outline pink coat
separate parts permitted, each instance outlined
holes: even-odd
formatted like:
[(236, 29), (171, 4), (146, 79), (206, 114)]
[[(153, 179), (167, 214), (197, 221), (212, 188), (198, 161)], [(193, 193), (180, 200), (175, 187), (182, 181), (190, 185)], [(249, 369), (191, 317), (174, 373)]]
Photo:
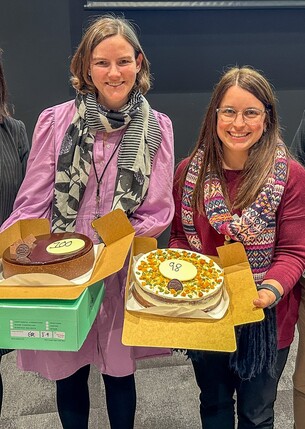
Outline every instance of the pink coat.
[[(21, 369), (28, 371), (34, 371), (51, 380), (65, 378), (87, 364), (94, 364), (103, 373), (115, 376), (125, 376), (135, 372), (135, 359), (170, 353), (165, 349), (130, 347), (122, 345), (121, 340), (124, 310), (124, 288), (127, 268), (125, 267), (120, 272), (109, 277), (105, 280), (106, 290), (105, 297), (99, 313), (82, 347), (78, 352), (18, 351), (18, 364)], [(35, 128), (26, 176), (16, 199), (13, 213), (0, 229), (4, 229), (19, 219), (28, 218), (50, 218), (56, 168), (56, 164), (63, 137), (75, 113), (74, 100), (47, 109), (41, 113)], [(146, 199), (133, 216), (131, 222), (138, 236), (158, 237), (169, 226), (174, 213), (174, 205), (172, 195), (173, 174), (174, 166), (173, 131), (170, 119), (162, 113), (154, 112), (162, 133), (162, 142), (154, 160), (149, 189)], [(94, 234), (91, 225), (95, 210), (96, 180), (92, 167), (88, 183), (77, 217), (76, 231), (86, 234), (94, 240)], [(123, 131), (116, 131), (107, 135), (98, 132), (94, 146), (94, 158), (99, 177), (110, 157), (116, 144), (122, 137)], [(101, 215), (108, 213), (111, 208), (117, 170), (117, 152), (111, 160), (102, 179), (101, 192)]]

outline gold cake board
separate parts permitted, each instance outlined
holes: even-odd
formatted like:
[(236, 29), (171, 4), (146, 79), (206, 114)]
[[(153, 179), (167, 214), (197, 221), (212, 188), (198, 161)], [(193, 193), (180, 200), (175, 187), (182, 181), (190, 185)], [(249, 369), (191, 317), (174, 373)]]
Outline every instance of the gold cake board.
[[(170, 348), (222, 351), (231, 352), (236, 350), (236, 342), (234, 326), (261, 321), (264, 317), (263, 309), (258, 309), (253, 306), (253, 300), (257, 295), (257, 291), (243, 245), (239, 243), (234, 243), (217, 248), (219, 257), (212, 257), (218, 264), (224, 268), (225, 276), (225, 286), (228, 292), (230, 299), (229, 307), (224, 317), (220, 320), (192, 319), (165, 317), (133, 311), (125, 310), (125, 314), (122, 341), (124, 345)], [(136, 237), (134, 241), (132, 256), (156, 249), (157, 243), (155, 239), (142, 237)], [(129, 279), (128, 279), (126, 291), (126, 300), (128, 295)]]

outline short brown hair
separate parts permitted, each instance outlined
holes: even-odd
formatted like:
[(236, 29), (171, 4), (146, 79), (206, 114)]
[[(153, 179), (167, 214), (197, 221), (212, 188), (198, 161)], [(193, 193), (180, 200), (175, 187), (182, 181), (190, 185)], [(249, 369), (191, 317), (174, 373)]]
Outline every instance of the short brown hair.
[(86, 31), (71, 61), (70, 70), (72, 74), (71, 81), (74, 88), (81, 93), (95, 93), (96, 89), (88, 75), (90, 64), (91, 54), (95, 47), (105, 39), (117, 35), (121, 35), (133, 46), (136, 59), (141, 52), (143, 59), (141, 69), (137, 75), (134, 89), (138, 89), (144, 96), (150, 87), (150, 68), (149, 63), (137, 37), (136, 31), (131, 22), (124, 18), (111, 15), (103, 15), (93, 22)]

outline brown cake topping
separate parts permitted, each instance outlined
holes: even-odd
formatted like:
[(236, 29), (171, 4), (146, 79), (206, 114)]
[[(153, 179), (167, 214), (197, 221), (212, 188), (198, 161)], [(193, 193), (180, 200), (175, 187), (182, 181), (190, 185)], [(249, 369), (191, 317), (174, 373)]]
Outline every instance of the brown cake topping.
[(94, 250), (92, 241), (86, 236), (82, 234), (65, 232), (66, 233), (53, 233), (35, 237), (32, 234), (24, 239), (18, 240), (3, 252), (3, 277), (7, 278), (14, 275), (36, 273), (44, 273), (53, 274), (70, 280), (78, 277), (88, 272), (92, 268), (94, 261)]
[(35, 245), (36, 237), (32, 234), (28, 235), (24, 240), (20, 239), (18, 240), (10, 246), (10, 255), (13, 260), (17, 260), (25, 262), (29, 261), (28, 257), (33, 249), (34, 249)]
[(181, 282), (179, 282), (181, 281), (177, 279), (173, 279), (169, 281), (167, 285), (167, 287), (170, 291), (172, 289), (176, 291), (183, 290), (183, 286)]

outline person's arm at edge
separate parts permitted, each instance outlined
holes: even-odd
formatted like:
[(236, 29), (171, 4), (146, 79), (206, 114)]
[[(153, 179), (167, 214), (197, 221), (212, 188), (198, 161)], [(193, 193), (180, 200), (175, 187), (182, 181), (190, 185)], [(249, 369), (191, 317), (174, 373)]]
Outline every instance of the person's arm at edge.
[(305, 165), (305, 112), (304, 110), (303, 115), (301, 121), (295, 135), (290, 148), (290, 151), (304, 167)]
[(32, 147), (28, 158), (26, 174), (18, 193), (15, 201), (13, 211), (9, 218), (1, 225), (1, 231), (14, 223), (18, 220), (28, 218), (49, 218), (50, 210), (53, 196), (54, 176), (55, 173), (54, 162), (55, 157), (54, 152), (54, 111), (50, 108), (42, 112), (38, 119), (34, 132), (33, 137)]

